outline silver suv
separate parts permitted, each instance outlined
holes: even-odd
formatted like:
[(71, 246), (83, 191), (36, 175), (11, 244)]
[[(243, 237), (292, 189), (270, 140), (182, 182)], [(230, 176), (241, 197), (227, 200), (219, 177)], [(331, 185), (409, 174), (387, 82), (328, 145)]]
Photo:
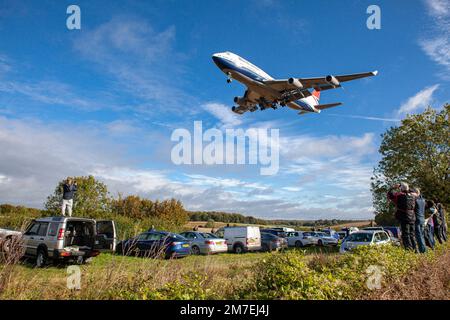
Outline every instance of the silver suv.
[(25, 249), (25, 256), (36, 259), (36, 266), (41, 267), (51, 260), (56, 263), (59, 261), (74, 260), (78, 263), (83, 263), (86, 259), (96, 256), (102, 251), (115, 250), (117, 240), (116, 235), (116, 229), (114, 221), (108, 220), (96, 221), (91, 219), (72, 217), (50, 217), (40, 218), (32, 221), (23, 235), (22, 239)]

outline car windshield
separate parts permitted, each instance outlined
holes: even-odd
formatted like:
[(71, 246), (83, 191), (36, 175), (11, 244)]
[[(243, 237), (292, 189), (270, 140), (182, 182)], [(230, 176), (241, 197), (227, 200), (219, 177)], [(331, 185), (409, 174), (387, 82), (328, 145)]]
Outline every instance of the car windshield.
[(374, 234), (368, 233), (353, 233), (348, 237), (347, 241), (356, 242), (371, 242), (373, 235)]
[(208, 239), (217, 238), (217, 236), (211, 233), (204, 233), (200, 234), (205, 238)]
[(187, 239), (181, 235), (172, 233), (167, 233), (166, 235), (165, 233), (163, 237), (166, 238), (166, 237), (169, 238), (169, 237), (182, 241)]

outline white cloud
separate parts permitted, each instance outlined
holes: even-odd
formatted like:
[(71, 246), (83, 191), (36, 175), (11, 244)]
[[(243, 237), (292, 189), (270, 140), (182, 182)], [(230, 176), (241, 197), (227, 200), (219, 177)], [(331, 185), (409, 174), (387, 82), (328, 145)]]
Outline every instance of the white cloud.
[(376, 150), (375, 146), (373, 133), (366, 133), (360, 137), (348, 136), (334, 136), (336, 135), (321, 137), (305, 136), (280, 137), (280, 153), (288, 159), (298, 162), (303, 162), (304, 157), (311, 158), (329, 158), (336, 157), (347, 154), (350, 154), (355, 157), (372, 153)]
[(189, 113), (195, 113), (195, 108), (189, 108), (189, 104), (193, 103), (193, 98), (180, 88), (183, 83), (182, 76), (185, 70), (182, 62), (185, 58), (180, 54), (176, 53), (173, 47), (176, 33), (174, 27), (170, 26), (164, 30), (158, 32), (147, 22), (139, 18), (121, 16), (114, 18), (91, 31), (85, 31), (74, 43), (75, 49), (87, 60), (95, 63), (100, 71), (104, 72), (112, 78), (115, 90), (131, 94), (135, 100), (135, 110), (143, 113), (168, 112), (174, 115), (174, 107)]
[(424, 51), (430, 58), (433, 61), (442, 66), (447, 70), (439, 73), (443, 75), (443, 78), (448, 78), (448, 73), (450, 70), (450, 45), (449, 41), (450, 35), (450, 2), (446, 0), (424, 0), (428, 10), (428, 13), (432, 20), (430, 27), (431, 29), (426, 31), (426, 36), (419, 40), (419, 44)]
[(439, 88), (439, 84), (437, 84), (426, 88), (418, 92), (418, 93), (411, 97), (398, 108), (397, 114), (400, 115), (408, 114), (423, 110), (425, 108), (431, 104), (433, 97), (434, 92)]
[[(319, 138), (310, 137), (314, 142), (324, 144), (349, 143), (350, 147), (343, 149), (341, 153), (329, 147), (321, 147), (322, 153), (315, 152), (315, 158), (309, 158), (303, 165), (297, 161), (298, 168), (307, 168), (303, 172), (295, 167), (287, 168), (274, 179), (259, 179), (250, 174), (246, 180), (242, 175), (229, 176), (224, 170), (222, 176), (211, 176), (199, 173), (188, 174), (170, 170), (170, 164), (163, 164), (164, 169), (156, 169), (141, 168), (126, 158), (126, 149), (119, 145), (114, 137), (108, 137), (109, 125), (88, 124), (81, 126), (71, 126), (67, 131), (67, 124), (45, 124), (31, 120), (16, 120), (0, 117), (0, 201), (41, 208), (47, 196), (52, 193), (58, 181), (67, 176), (86, 175), (91, 174), (107, 184), (111, 194), (136, 194), (153, 199), (165, 199), (173, 197), (180, 199), (188, 210), (222, 210), (269, 218), (309, 219), (314, 218), (364, 218), (370, 216), (370, 195), (356, 203), (350, 203), (349, 196), (363, 193), (362, 184), (367, 190), (368, 182), (364, 180), (368, 173), (367, 168), (357, 159), (370, 152), (370, 137), (342, 137), (337, 139), (329, 137), (323, 141)], [(321, 181), (313, 187), (304, 188), (301, 184), (292, 183), (292, 179), (306, 180), (307, 175), (313, 176), (312, 181)], [(336, 196), (333, 201), (323, 202), (323, 195)], [(351, 147), (357, 152), (356, 160), (351, 157)], [(329, 153), (337, 157), (325, 157)]]
[(218, 103), (207, 103), (203, 105), (202, 104), (202, 108), (216, 118), (219, 122), (219, 127), (233, 127), (241, 125), (243, 121), (241, 119), (238, 115), (232, 112), (230, 108), (222, 104)]
[(426, 0), (426, 5), (427, 5), (431, 15), (440, 17), (449, 15), (450, 11), (450, 5), (448, 1), (446, 0)]

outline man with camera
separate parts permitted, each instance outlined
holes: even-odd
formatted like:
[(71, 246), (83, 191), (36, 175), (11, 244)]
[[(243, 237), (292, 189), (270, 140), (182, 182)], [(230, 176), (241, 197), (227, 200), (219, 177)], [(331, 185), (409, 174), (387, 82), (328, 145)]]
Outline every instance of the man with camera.
[(69, 177), (68, 177), (62, 187), (63, 198), (62, 201), (62, 215), (65, 216), (66, 210), (67, 209), (68, 214), (71, 218), (72, 214), (73, 202), (74, 193), (77, 191), (77, 185), (76, 181)]
[(396, 207), (396, 211), (395, 215), (396, 219), (400, 221), (402, 236), (402, 241), (405, 249), (409, 249), (415, 251), (417, 250), (415, 226), (415, 206), (416, 202), (417, 194), (411, 192), (407, 183), (403, 182), (395, 185), (391, 188), (390, 188), (387, 195), (388, 199), (394, 203)]

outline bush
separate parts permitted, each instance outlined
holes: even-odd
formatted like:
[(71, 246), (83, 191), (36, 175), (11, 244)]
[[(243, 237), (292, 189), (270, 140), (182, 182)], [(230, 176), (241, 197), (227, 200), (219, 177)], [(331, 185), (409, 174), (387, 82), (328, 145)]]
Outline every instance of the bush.
[(357, 248), (351, 253), (340, 256), (318, 256), (310, 262), (301, 250), (272, 255), (267, 259), (258, 263), (255, 269), (255, 283), (244, 290), (240, 293), (241, 298), (260, 299), (354, 299), (363, 296), (369, 289), (366, 283), (374, 267), (381, 272), (381, 285), (387, 284), (392, 280), (408, 274), (418, 264), (421, 259), (434, 259), (437, 251), (429, 251), (425, 256), (397, 247), (387, 246), (365, 246)]

